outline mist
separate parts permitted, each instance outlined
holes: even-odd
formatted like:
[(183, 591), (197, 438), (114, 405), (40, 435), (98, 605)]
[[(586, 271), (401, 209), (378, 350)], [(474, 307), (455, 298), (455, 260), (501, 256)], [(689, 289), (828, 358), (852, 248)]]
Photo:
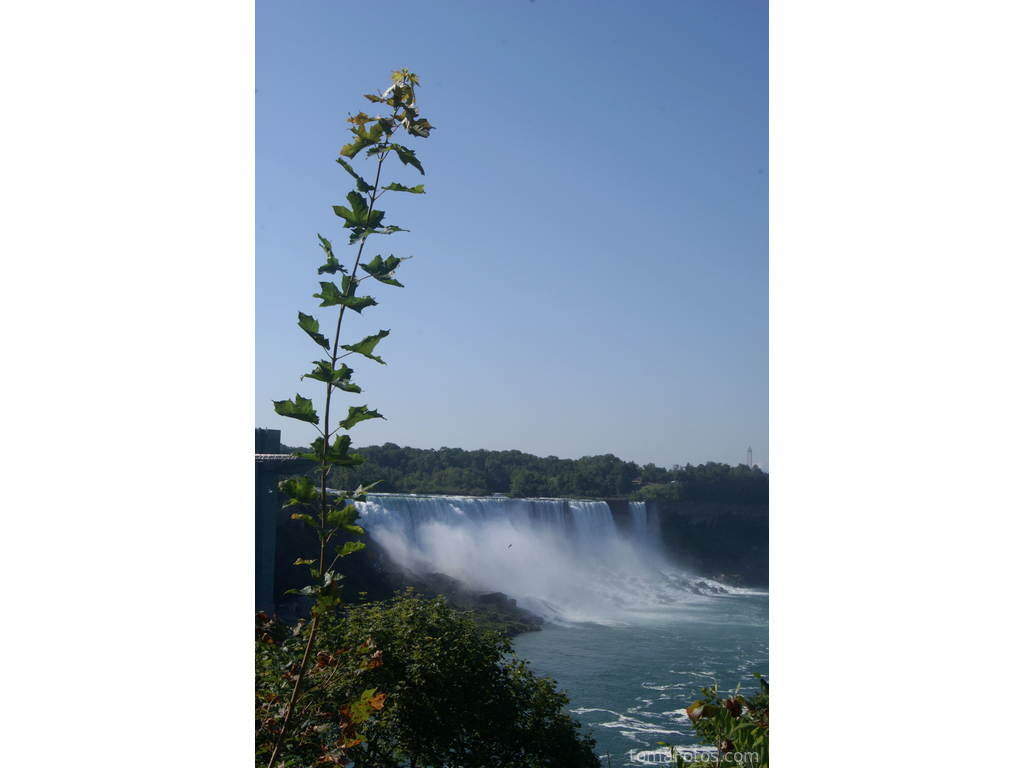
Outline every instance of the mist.
[(706, 580), (699, 581), (666, 561), (660, 550), (660, 541), (649, 533), (644, 503), (631, 503), (629, 523), (617, 527), (607, 503), (585, 501), (396, 495), (379, 495), (360, 505), (361, 523), (393, 561), (419, 574), (445, 573), (480, 591), (501, 591), (546, 620), (561, 623), (625, 621), (635, 619), (635, 615), (704, 600), (702, 589), (722, 588)]

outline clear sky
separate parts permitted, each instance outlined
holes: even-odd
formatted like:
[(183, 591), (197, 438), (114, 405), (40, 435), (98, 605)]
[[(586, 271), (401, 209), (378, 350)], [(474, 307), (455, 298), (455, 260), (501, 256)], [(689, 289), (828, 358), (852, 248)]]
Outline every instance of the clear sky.
[(754, 461), (768, 470), (768, 6), (762, 2), (572, 2), (497, 0), (490, 2), (389, 2), (388, 22), (375, 22), (351, 2), (256, 2), (256, 426), (280, 429), (285, 444), (308, 444), (316, 433), (307, 425), (275, 415), (270, 401), (300, 393), (322, 403), (322, 387), (299, 381), (320, 349), (295, 325), (300, 310), (333, 327), (334, 311), (317, 308), (318, 233), (333, 241), (341, 262), (351, 264), (355, 252), (331, 206), (344, 203), (352, 180), (334, 160), (348, 136), (346, 116), (375, 108), (361, 95), (386, 88), (391, 70), (406, 67), (421, 77), (417, 103), (436, 129), (428, 139), (408, 139), (426, 169), (423, 179), (394, 161), (387, 178), (426, 185), (426, 194), (385, 196), (386, 221), (411, 231), (369, 240), (370, 254), (416, 256), (399, 270), (405, 289), (372, 286), (380, 306), (346, 318), (342, 343), (390, 328), (378, 350), (387, 367), (359, 358), (354, 378), (364, 391), (342, 402), (376, 408), (388, 419), (362, 423), (351, 432), (355, 446), (390, 442), (422, 448), (509, 449), (568, 458), (609, 453), (643, 464), (742, 463), (752, 447)]

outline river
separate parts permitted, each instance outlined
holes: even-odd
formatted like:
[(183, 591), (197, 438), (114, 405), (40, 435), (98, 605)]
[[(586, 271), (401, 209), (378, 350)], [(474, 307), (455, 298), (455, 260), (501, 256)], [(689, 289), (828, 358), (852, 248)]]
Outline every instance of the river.
[(768, 677), (768, 593), (751, 592), (701, 598), (657, 611), (645, 610), (615, 622), (546, 624), (542, 631), (518, 636), (513, 644), (517, 655), (528, 662), (536, 674), (553, 677), (571, 698), (573, 714), (594, 737), (604, 766), (606, 753), (610, 753), (613, 766), (634, 766), (659, 763), (663, 758), (650, 753), (666, 751), (657, 742), (692, 748), (699, 744), (686, 716), (685, 708), (701, 697), (701, 688), (718, 682), (720, 690), (734, 691), (739, 682), (745, 695), (753, 695), (759, 689), (753, 671)]

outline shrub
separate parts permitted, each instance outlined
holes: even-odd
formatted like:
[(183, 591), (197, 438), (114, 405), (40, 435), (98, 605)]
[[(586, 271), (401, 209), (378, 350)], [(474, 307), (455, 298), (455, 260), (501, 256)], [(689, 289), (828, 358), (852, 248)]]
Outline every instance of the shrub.
[(592, 737), (580, 733), (580, 724), (566, 712), (569, 700), (552, 679), (536, 677), (524, 662), (512, 655), (509, 638), (495, 633), (478, 631), (469, 615), (454, 612), (442, 597), (427, 601), (407, 595), (391, 602), (349, 607), (345, 613), (327, 620), (322, 631), (322, 650), (355, 648), (370, 639), (381, 663), (355, 677), (337, 677), (336, 699), (357, 698), (366, 687), (387, 693), (382, 710), (364, 726), (364, 742), (348, 752), (355, 766), (379, 768), (406, 763), (412, 768), (474, 768), (486, 766), (547, 766), (599, 768)]

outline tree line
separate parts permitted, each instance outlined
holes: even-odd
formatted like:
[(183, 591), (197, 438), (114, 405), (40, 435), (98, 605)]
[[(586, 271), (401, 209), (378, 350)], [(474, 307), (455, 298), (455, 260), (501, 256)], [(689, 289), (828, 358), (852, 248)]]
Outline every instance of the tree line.
[(332, 487), (351, 488), (380, 481), (374, 490), (378, 492), (482, 496), (498, 494), (514, 497), (595, 498), (630, 498), (636, 500), (663, 500), (749, 504), (768, 504), (768, 474), (757, 467), (710, 462), (699, 465), (673, 466), (668, 469), (649, 463), (643, 466), (622, 460), (611, 454), (567, 460), (551, 456), (542, 458), (516, 450), (500, 451), (477, 450), (469, 451), (457, 448), (421, 449), (387, 444), (357, 449), (366, 460), (357, 467), (332, 467), (329, 483)]

